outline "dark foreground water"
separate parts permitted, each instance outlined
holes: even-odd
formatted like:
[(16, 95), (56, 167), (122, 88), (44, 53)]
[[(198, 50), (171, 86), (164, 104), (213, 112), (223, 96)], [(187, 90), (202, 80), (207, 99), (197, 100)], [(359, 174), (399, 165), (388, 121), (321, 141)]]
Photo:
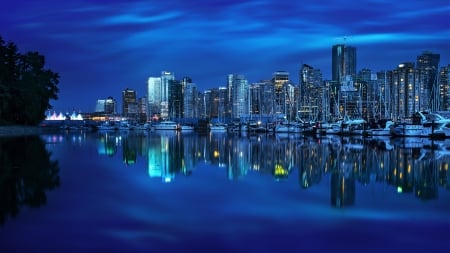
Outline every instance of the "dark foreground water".
[(320, 139), (272, 135), (250, 136), (219, 134), (211, 135), (131, 132), (127, 133), (88, 133), (75, 132), (29, 137), (0, 139), (0, 252), (331, 252), (450, 252), (450, 154), (447, 150), (447, 141), (431, 142), (418, 139), (365, 139), (328, 138)]

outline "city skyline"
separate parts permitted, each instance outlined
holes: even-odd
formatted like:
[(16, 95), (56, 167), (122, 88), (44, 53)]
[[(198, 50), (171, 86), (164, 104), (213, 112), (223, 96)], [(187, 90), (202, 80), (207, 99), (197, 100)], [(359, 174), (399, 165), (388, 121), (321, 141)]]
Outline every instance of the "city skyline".
[(357, 49), (357, 72), (365, 67), (375, 71), (395, 69), (402, 62), (416, 62), (416, 57), (426, 50), (441, 55), (440, 67), (450, 64), (450, 50), (449, 46), (450, 30), (446, 25), (450, 4), (443, 1), (428, 2), (412, 1), (404, 4), (385, 1), (343, 2), (322, 1), (318, 3), (285, 3), (273, 1), (252, 1), (244, 3), (215, 1), (188, 3), (181, 1), (167, 1), (150, 5), (144, 1), (115, 1), (106, 5), (99, 1), (90, 2), (45, 0), (38, 3), (16, 1), (1, 5), (0, 22), (4, 24), (0, 35), (4, 40), (16, 43), (20, 52), (37, 51), (46, 57), (46, 67), (60, 74), (59, 99), (51, 102), (56, 111), (79, 110), (86, 112), (93, 111), (97, 100), (111, 96), (118, 100), (122, 91), (127, 87), (136, 90), (138, 97), (146, 96), (147, 79), (152, 76), (159, 76), (160, 71), (172, 71), (178, 81), (188, 75), (201, 91), (226, 85), (228, 74), (243, 74), (250, 83), (270, 78), (273, 72), (280, 70), (289, 72), (292, 81), (298, 85), (298, 72), (303, 63), (322, 71), (324, 79), (331, 79), (331, 49), (334, 44), (349, 44)]

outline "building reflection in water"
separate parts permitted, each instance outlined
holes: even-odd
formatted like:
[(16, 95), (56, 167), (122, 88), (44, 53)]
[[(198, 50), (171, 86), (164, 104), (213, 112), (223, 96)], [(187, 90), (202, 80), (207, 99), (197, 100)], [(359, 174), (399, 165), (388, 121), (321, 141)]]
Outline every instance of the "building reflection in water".
[(320, 139), (294, 135), (276, 135), (270, 134), (242, 136), (238, 134), (217, 133), (201, 134), (193, 133), (188, 135), (174, 132), (152, 132), (141, 134), (131, 133), (125, 134), (98, 133), (98, 153), (102, 155), (113, 156), (122, 151), (124, 164), (132, 165), (140, 159), (147, 161), (148, 177), (153, 178), (160, 178), (162, 182), (172, 182), (178, 176), (194, 175), (195, 169), (200, 163), (223, 169), (228, 180), (239, 180), (251, 171), (261, 175), (271, 177), (278, 181), (288, 178), (294, 173), (298, 173), (299, 188), (306, 190), (319, 184), (327, 174), (330, 179), (330, 194), (331, 206), (340, 208), (355, 205), (356, 185), (384, 184), (393, 188), (392, 192), (402, 194), (413, 194), (421, 200), (429, 200), (438, 198), (439, 188), (449, 189), (450, 176), (448, 170), (450, 159), (450, 152), (446, 151), (450, 144), (450, 140), (436, 141), (432, 143), (425, 139), (415, 140), (423, 143), (418, 147), (416, 142), (411, 146), (403, 141), (388, 139), (370, 139), (329, 136)]

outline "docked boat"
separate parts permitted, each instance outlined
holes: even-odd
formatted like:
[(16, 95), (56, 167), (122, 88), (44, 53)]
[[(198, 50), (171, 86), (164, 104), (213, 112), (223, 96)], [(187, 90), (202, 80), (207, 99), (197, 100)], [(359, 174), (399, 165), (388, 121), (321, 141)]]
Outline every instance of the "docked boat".
[(304, 129), (304, 128), (303, 124), (298, 122), (280, 122), (282, 123), (276, 124), (274, 129), (275, 133), (302, 133)]
[(340, 130), (339, 134), (344, 136), (357, 135), (362, 136), (360, 135), (364, 135), (368, 132), (367, 131), (366, 127), (367, 123), (364, 119), (351, 119), (347, 116), (342, 120), (337, 123), (340, 124)]
[(384, 127), (374, 128), (373, 128), (369, 130), (369, 134), (372, 136), (390, 136), (391, 134), (391, 129), (394, 125), (394, 122), (390, 120), (388, 121), (386, 121)]
[(227, 132), (227, 125), (223, 123), (213, 123), (215, 124), (210, 124), (209, 126), (209, 130), (212, 132)]
[(162, 121), (158, 124), (155, 124), (154, 127), (155, 130), (173, 130), (175, 131), (180, 129), (180, 125), (177, 123), (173, 121)]
[(97, 127), (98, 130), (101, 131), (111, 131), (115, 130), (115, 128), (114, 124), (113, 124), (109, 121), (105, 121), (103, 122), (99, 125)]
[(183, 132), (192, 132), (194, 131), (194, 127), (193, 125), (181, 124), (180, 126), (180, 130)]

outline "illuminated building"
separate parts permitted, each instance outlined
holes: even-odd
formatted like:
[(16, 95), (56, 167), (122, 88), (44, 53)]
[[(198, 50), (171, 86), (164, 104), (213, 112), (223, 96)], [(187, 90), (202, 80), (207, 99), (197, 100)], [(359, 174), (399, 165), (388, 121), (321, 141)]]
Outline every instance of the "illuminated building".
[(447, 66), (443, 67), (440, 69), (439, 78), (439, 86), (440, 94), (439, 92), (440, 100), (440, 110), (442, 110), (446, 111), (450, 110), (450, 64)]
[(136, 91), (132, 90), (133, 89), (126, 88), (122, 93), (122, 114), (124, 117), (135, 118), (136, 118), (138, 111), (138, 107), (136, 95)]
[(336, 44), (338, 45), (333, 45), (332, 50), (332, 80), (338, 83), (342, 83), (345, 79), (347, 75), (353, 77), (356, 75), (356, 47), (349, 46), (342, 44)]
[(191, 82), (193, 81), (189, 78), (185, 77), (182, 81), (183, 93), (183, 107), (182, 105), (183, 113), (183, 118), (197, 118), (199, 117), (197, 107), (198, 96), (198, 92), (196, 84)]
[(415, 112), (424, 110), (426, 108), (421, 108), (420, 105), (423, 104), (420, 100), (422, 99), (420, 88), (420, 84), (418, 72), (414, 67), (414, 63), (410, 62), (404, 62), (406, 63), (399, 64), (397, 69), (393, 70), (392, 83), (392, 92), (394, 92), (395, 96), (391, 96), (391, 107), (393, 119), (409, 117), (415, 113)]
[(326, 111), (323, 113), (328, 116), (329, 110), (329, 102), (325, 100), (326, 94), (323, 84), (322, 77), (322, 73), (319, 69), (315, 69), (307, 64), (303, 64), (300, 70), (299, 77), (299, 98), (300, 103), (298, 107), (300, 111), (299, 116), (303, 119), (309, 119), (312, 115), (316, 116), (319, 112), (319, 108)]
[(420, 77), (419, 77), (421, 85), (421, 103), (420, 107), (425, 109), (439, 110), (439, 84), (437, 81), (439, 68), (440, 56), (439, 54), (435, 54), (428, 51), (424, 51), (421, 55), (417, 56), (417, 60), (416, 67), (419, 73)]
[(241, 117), (242, 116), (247, 115), (249, 114), (248, 97), (248, 82), (246, 78), (242, 75), (231, 75), (233, 76), (229, 76), (229, 78), (231, 77), (232, 82), (232, 86), (231, 91), (232, 89), (231, 100), (231, 117), (237, 119)]
[(147, 90), (148, 114), (150, 117), (159, 116), (160, 114), (161, 93), (161, 77), (149, 77), (147, 85)]
[(161, 95), (160, 112), (161, 118), (165, 120), (169, 119), (170, 115), (169, 107), (170, 99), (170, 93), (169, 91), (171, 86), (175, 80), (175, 76), (173, 72), (163, 71), (161, 73), (161, 89), (160, 87)]

